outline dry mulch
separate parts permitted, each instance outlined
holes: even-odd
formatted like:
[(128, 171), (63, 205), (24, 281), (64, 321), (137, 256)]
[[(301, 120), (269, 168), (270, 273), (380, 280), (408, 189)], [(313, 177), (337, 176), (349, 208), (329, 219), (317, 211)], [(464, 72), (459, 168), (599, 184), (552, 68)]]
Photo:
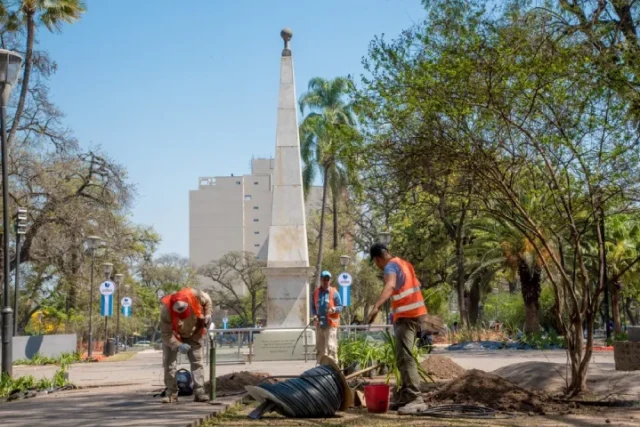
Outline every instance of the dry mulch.
[(498, 376), (475, 369), (467, 372), (455, 380), (448, 383), (440, 390), (427, 394), (426, 399), (429, 403), (438, 404), (448, 403), (481, 405), (501, 411), (531, 412), (540, 414), (544, 414), (553, 405), (546, 396), (529, 391)]
[[(222, 393), (229, 392), (227, 393), (244, 392), (245, 390), (245, 386), (249, 385), (254, 386), (262, 382), (271, 375), (263, 372), (255, 372), (241, 371), (217, 377), (216, 380), (216, 391)], [(208, 390), (211, 385), (207, 381), (204, 388)]]
[(420, 365), (432, 376), (437, 379), (448, 380), (457, 378), (466, 373), (466, 370), (449, 358), (441, 355), (429, 355)]

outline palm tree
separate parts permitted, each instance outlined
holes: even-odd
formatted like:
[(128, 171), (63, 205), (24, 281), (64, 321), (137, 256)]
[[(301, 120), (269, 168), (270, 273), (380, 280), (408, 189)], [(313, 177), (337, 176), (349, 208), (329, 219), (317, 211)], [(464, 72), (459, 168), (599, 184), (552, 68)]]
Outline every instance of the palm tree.
[(33, 52), (36, 30), (38, 22), (43, 25), (51, 32), (59, 31), (63, 23), (75, 23), (87, 9), (83, 0), (21, 0), (19, 12), (24, 21), (27, 32), (24, 66), (21, 88), (18, 104), (12, 125), (8, 137), (8, 143), (11, 143), (17, 131), (20, 119), (24, 109), (29, 88), (29, 84), (33, 62)]
[[(345, 96), (353, 85), (349, 79), (341, 77), (330, 80), (317, 77), (310, 80), (307, 92), (300, 97), (299, 104), (302, 115), (307, 108), (311, 111), (305, 120), (318, 116), (323, 116), (323, 120), (329, 125), (338, 125), (355, 126), (355, 122), (352, 105), (344, 100)], [(306, 198), (315, 178), (317, 170), (326, 173), (323, 182), (323, 187), (327, 181), (332, 193), (333, 215), (333, 250), (338, 249), (338, 218), (339, 198), (346, 185), (346, 172), (343, 162), (339, 160), (328, 163), (328, 170), (324, 171), (324, 166), (317, 161), (323, 156), (316, 152), (318, 148), (312, 141), (310, 147), (304, 147), (305, 138), (302, 139), (302, 155), (305, 166), (303, 172), (303, 183)], [(326, 189), (323, 189), (323, 213), (326, 206)], [(321, 229), (323, 230), (323, 218), (321, 214)], [(301, 134), (304, 126), (304, 121), (301, 127)]]
[(323, 186), (318, 252), (316, 264), (316, 281), (322, 262), (322, 255), (324, 239), (325, 216), (328, 188), (331, 188), (333, 203), (333, 248), (338, 249), (338, 200), (346, 182), (346, 154), (356, 135), (354, 118), (351, 104), (345, 102), (344, 98), (351, 86), (351, 81), (341, 77), (331, 80), (316, 77), (310, 80), (307, 92), (300, 97), (299, 104), (302, 115), (307, 108), (311, 111), (304, 119), (300, 126), (301, 144), (301, 156), (304, 163), (303, 174), (303, 184), (306, 197), (318, 172), (322, 174)]
[(491, 220), (489, 224), (478, 224), (475, 229), (480, 230), (480, 236), (476, 244), (480, 245), (484, 242), (492, 242), (501, 252), (500, 258), (484, 260), (479, 266), (485, 268), (496, 262), (502, 262), (506, 271), (512, 274), (517, 274), (520, 282), (525, 311), (525, 317), (524, 334), (530, 334), (540, 331), (539, 312), (539, 299), (541, 292), (542, 270), (540, 261), (532, 244), (516, 229), (506, 222), (498, 220)]

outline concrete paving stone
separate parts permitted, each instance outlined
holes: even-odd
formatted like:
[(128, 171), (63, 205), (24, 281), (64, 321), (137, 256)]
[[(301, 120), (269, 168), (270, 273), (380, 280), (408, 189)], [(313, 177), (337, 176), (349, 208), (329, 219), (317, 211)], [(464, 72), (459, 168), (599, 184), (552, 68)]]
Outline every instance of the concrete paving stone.
[(153, 388), (141, 389), (137, 387), (127, 386), (75, 390), (57, 393), (37, 398), (5, 403), (0, 405), (0, 417), (3, 427), (34, 426), (63, 427), (98, 426), (104, 427), (151, 426), (165, 426), (172, 427), (197, 426), (203, 421), (225, 411), (242, 400), (242, 396), (237, 396), (218, 399), (215, 405), (194, 402), (192, 397), (179, 398), (179, 402), (175, 404), (162, 404), (160, 397), (153, 397)]

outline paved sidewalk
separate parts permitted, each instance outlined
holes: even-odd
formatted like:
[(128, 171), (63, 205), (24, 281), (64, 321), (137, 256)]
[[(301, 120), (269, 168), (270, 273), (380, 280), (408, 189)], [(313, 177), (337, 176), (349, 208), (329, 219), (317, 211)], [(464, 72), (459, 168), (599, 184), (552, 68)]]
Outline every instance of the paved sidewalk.
[[(80, 387), (135, 384), (140, 386), (163, 387), (162, 351), (147, 350), (134, 355), (130, 360), (119, 362), (80, 363), (71, 365), (69, 371), (70, 381)], [(436, 349), (433, 354), (441, 354), (448, 357), (466, 369), (480, 369), (489, 372), (511, 364), (532, 361), (559, 363), (566, 363), (566, 353), (562, 350), (534, 351), (505, 350), (487, 351), (448, 351), (441, 349)], [(297, 375), (315, 366), (315, 360), (310, 360), (306, 363), (302, 361), (263, 362), (216, 366), (216, 375), (218, 376), (240, 371), (265, 372), (274, 375)], [(52, 377), (58, 366), (22, 366), (14, 368), (14, 376), (32, 375), (37, 378)], [(613, 352), (595, 352), (592, 359), (592, 364), (613, 364)], [(208, 380), (208, 365), (205, 365), (205, 376)], [(179, 365), (188, 369), (189, 365)]]
[(200, 422), (226, 410), (229, 406), (238, 403), (242, 397), (220, 398), (215, 405), (193, 402), (192, 397), (185, 397), (176, 404), (161, 404), (161, 397), (152, 398), (153, 392), (152, 388), (143, 389), (133, 386), (111, 387), (68, 391), (35, 398), (0, 404), (0, 424), (4, 427), (33, 427), (37, 426), (58, 427), (72, 427), (99, 426), (103, 427), (146, 426), (163, 426), (174, 427), (197, 426)]

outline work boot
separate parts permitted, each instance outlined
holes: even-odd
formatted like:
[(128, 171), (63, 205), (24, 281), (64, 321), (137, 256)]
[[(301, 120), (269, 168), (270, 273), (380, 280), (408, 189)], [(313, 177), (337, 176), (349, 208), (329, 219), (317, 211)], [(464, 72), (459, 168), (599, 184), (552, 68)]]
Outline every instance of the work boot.
[(209, 397), (204, 390), (205, 389), (199, 389), (194, 392), (194, 401), (197, 402), (207, 402), (209, 401)]
[(174, 403), (178, 402), (178, 399), (177, 394), (173, 394), (171, 395), (166, 395), (162, 400), (162, 402), (163, 404)]
[(403, 406), (398, 409), (398, 415), (408, 415), (417, 413), (422, 411), (426, 409), (426, 406), (422, 397), (421, 397)]

